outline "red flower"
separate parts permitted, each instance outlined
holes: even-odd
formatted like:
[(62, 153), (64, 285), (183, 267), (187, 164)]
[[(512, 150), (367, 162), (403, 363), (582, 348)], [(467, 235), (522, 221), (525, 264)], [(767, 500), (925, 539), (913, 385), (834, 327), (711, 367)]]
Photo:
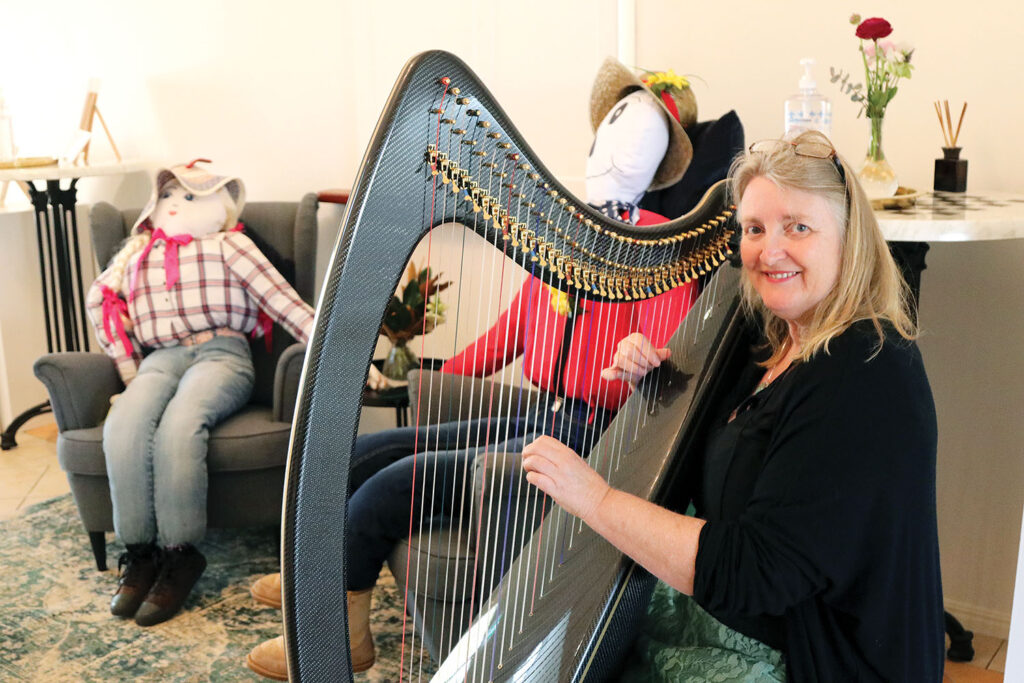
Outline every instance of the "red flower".
[(886, 19), (876, 17), (866, 19), (858, 25), (856, 32), (856, 36), (861, 39), (875, 40), (889, 36), (893, 30), (892, 26)]

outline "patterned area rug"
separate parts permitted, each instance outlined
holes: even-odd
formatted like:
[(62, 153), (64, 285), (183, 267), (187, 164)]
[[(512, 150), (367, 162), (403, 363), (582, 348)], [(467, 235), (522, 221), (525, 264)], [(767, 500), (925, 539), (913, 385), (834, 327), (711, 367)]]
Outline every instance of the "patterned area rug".
[[(135, 680), (149, 682), (264, 681), (242, 665), (246, 654), (254, 645), (281, 633), (280, 612), (253, 602), (247, 590), (253, 579), (277, 569), (278, 559), (272, 530), (211, 530), (200, 548), (209, 564), (181, 613), (166, 623), (145, 629), (110, 615), (108, 606), (116, 581), (116, 558), (123, 549), (108, 533), (108, 572), (96, 571), (88, 541), (70, 495), (35, 505), (20, 516), (0, 523), (0, 566), (4, 577), (0, 585), (0, 681), (78, 682)], [(378, 662), (369, 672), (355, 676), (357, 681), (396, 681), (402, 627), (401, 604), (392, 577), (384, 571), (375, 593), (372, 626), (378, 651)]]

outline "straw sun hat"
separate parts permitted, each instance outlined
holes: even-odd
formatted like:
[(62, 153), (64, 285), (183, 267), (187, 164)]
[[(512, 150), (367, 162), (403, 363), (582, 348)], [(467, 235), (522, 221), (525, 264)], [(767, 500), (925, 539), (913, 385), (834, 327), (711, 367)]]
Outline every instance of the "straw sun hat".
[(669, 144), (665, 155), (656, 172), (649, 190), (658, 190), (675, 184), (684, 174), (693, 156), (692, 144), (684, 129), (694, 124), (697, 116), (696, 99), (687, 81), (671, 72), (657, 72), (645, 76), (646, 83), (616, 59), (608, 57), (601, 66), (592, 87), (590, 105), (590, 116), (592, 128), (595, 132), (610, 109), (621, 99), (634, 90), (643, 89), (650, 93), (666, 113), (669, 124)]
[(211, 163), (206, 159), (196, 159), (186, 164), (182, 164), (159, 170), (154, 185), (149, 201), (139, 216), (133, 228), (133, 234), (137, 233), (144, 222), (153, 212), (164, 188), (172, 181), (176, 181), (189, 192), (201, 197), (215, 193), (224, 187), (235, 207), (235, 215), (240, 214), (245, 204), (245, 188), (241, 179), (235, 176), (223, 176), (217, 175), (196, 164), (200, 162)]

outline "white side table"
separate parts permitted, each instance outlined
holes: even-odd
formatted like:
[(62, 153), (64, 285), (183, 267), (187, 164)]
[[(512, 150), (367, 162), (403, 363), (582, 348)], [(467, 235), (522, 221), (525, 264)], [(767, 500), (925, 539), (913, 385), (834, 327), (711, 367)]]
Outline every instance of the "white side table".
[[(82, 166), (60, 165), (0, 170), (0, 181), (21, 181), (27, 186), (35, 214), (37, 243), (48, 351), (89, 351), (89, 327), (85, 312), (81, 261), (76, 213), (77, 183), (80, 178), (126, 174), (146, 168), (143, 162), (116, 162)], [(12, 421), (0, 435), (0, 448), (7, 450), (17, 445), (14, 437), (17, 430), (32, 417), (50, 411), (47, 401), (28, 409)], [(62, 180), (69, 180), (67, 187), (61, 187)]]

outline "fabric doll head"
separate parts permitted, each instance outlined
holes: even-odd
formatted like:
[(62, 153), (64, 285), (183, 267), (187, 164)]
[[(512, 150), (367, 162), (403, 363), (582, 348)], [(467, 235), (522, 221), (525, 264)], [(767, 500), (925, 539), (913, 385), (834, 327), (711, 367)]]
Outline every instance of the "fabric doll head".
[(692, 146), (683, 126), (696, 121), (696, 102), (690, 89), (674, 87), (676, 78), (670, 83), (660, 74), (651, 74), (647, 81), (655, 83), (659, 94), (614, 58), (608, 58), (601, 66), (591, 91), (590, 113), (595, 140), (588, 158), (586, 175), (587, 201), (593, 204), (607, 201), (638, 202), (645, 191), (660, 189), (676, 183), (683, 175), (692, 157)]
[(637, 204), (651, 184), (669, 146), (669, 128), (664, 114), (650, 95), (642, 90), (636, 90), (622, 98), (608, 112), (598, 127), (586, 164), (586, 200), (593, 205), (611, 201)]
[(197, 159), (187, 164), (179, 165), (158, 171), (149, 202), (140, 215), (131, 233), (137, 234), (149, 228), (160, 228), (168, 235), (189, 234), (196, 237), (234, 228), (245, 201), (245, 187), (238, 177), (214, 175), (196, 164), (200, 161), (210, 163), (205, 159)]

